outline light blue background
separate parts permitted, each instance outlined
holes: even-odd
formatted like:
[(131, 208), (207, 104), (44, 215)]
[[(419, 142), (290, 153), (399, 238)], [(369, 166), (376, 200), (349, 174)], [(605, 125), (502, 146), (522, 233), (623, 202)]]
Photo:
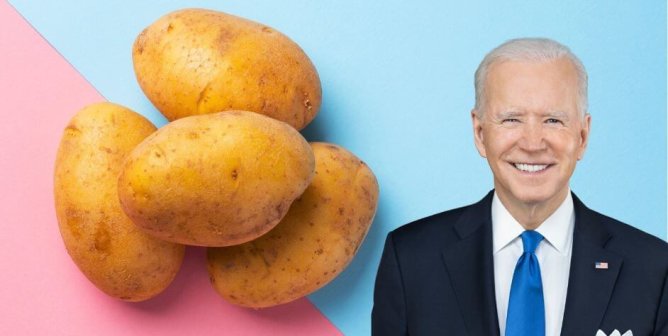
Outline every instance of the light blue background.
[(368, 163), (378, 177), (382, 193), (377, 217), (356, 259), (339, 278), (309, 297), (345, 335), (368, 335), (374, 275), (387, 231), (430, 214), (477, 201), (493, 186), (487, 163), (478, 156), (473, 146), (469, 113), (473, 100), (472, 75), (485, 53), (506, 39), (523, 36), (546, 36), (567, 44), (582, 59), (590, 75), (590, 111), (593, 117), (592, 132), (587, 156), (578, 166), (571, 187), (588, 206), (666, 239), (666, 4), (664, 0), (641, 1), (395, 1), (252, 1), (244, 0), (216, 1), (36, 1), (14, 0), (9, 1), (88, 80), (109, 100), (128, 106), (161, 125), (165, 122), (139, 90), (132, 71), (131, 46), (138, 32), (168, 11), (186, 7), (202, 7), (220, 10), (270, 25), (291, 37), (306, 51), (319, 71), (323, 89), (323, 107), (318, 117), (305, 131), (306, 139), (334, 142), (351, 150)]

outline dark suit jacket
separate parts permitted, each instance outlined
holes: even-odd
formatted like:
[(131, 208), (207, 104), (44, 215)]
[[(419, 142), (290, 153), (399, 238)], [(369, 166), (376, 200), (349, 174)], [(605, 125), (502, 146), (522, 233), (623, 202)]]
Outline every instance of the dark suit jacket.
[[(399, 228), (388, 234), (376, 280), (372, 318), (372, 335), (499, 335), (495, 296), (492, 242), (491, 207), (493, 193), (491, 191), (485, 198), (476, 204), (430, 216)], [(616, 328), (622, 333), (631, 330), (634, 336), (655, 335), (668, 335), (668, 243), (618, 221), (589, 209), (573, 194), (575, 217), (572, 258), (562, 330), (562, 336), (594, 336), (599, 328), (609, 335)], [(608, 262), (609, 269), (595, 269), (595, 262)]]

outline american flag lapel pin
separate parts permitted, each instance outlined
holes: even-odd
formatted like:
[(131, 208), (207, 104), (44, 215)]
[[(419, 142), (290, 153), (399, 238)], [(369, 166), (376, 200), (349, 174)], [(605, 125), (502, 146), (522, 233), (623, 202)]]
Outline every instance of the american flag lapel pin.
[(595, 269), (608, 269), (608, 263), (606, 262), (595, 262)]

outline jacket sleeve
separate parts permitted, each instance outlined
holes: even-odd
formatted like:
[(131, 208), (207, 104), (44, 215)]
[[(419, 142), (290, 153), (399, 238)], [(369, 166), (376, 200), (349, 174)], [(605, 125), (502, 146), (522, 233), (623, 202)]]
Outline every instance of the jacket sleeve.
[(668, 335), (668, 274), (665, 275), (664, 280), (663, 289), (660, 298), (658, 311), (657, 313), (654, 331), (654, 335), (659, 336), (663, 336)]
[(371, 319), (372, 336), (407, 335), (406, 304), (401, 271), (396, 254), (392, 233), (387, 236), (376, 279), (374, 294), (374, 302)]

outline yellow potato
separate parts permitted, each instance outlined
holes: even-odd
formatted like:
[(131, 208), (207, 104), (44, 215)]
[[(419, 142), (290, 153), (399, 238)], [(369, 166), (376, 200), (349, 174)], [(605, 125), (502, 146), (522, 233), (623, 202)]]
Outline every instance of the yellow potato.
[(137, 228), (123, 212), (118, 201), (117, 188), (117, 178), (124, 158), (134, 147), (155, 130), (154, 126), (146, 119), (134, 112), (121, 106), (109, 103), (97, 103), (89, 106), (78, 112), (65, 129), (56, 158), (54, 184), (55, 206), (61, 234), (68, 252), (81, 271), (100, 289), (111, 296), (129, 301), (142, 301), (157, 295), (169, 285), (177, 273), (183, 258), (184, 246), (162, 241), (148, 235)]
[(151, 234), (166, 240), (192, 245), (213, 246), (225, 246), (239, 244), (254, 239), (272, 229), (288, 211), (290, 205), (307, 187), (314, 175), (314, 158), (310, 146), (296, 130), (287, 124), (252, 112), (231, 111), (183, 118), (165, 126), (137, 147), (129, 156), (119, 178), (119, 195), (123, 208), (136, 224)]
[(222, 297), (235, 304), (255, 308), (272, 306), (288, 302), (309, 294), (322, 287), (338, 275), (354, 257), (371, 224), (376, 211), (379, 191), (376, 179), (369, 167), (348, 151), (338, 146), (324, 143), (312, 143), (316, 163), (316, 176), (303, 195), (294, 202), (285, 218), (272, 230), (264, 236), (242, 245), (208, 249), (208, 268), (213, 286)]
[(221, 12), (199, 9), (185, 9), (170, 13), (162, 17), (141, 32), (133, 45), (133, 58), (135, 73), (140, 86), (152, 103), (170, 120), (189, 116), (229, 110), (243, 110), (257, 112), (288, 123), (299, 130), (303, 128), (316, 116), (321, 104), (321, 85), (316, 69), (301, 48), (286, 36), (267, 26)]

